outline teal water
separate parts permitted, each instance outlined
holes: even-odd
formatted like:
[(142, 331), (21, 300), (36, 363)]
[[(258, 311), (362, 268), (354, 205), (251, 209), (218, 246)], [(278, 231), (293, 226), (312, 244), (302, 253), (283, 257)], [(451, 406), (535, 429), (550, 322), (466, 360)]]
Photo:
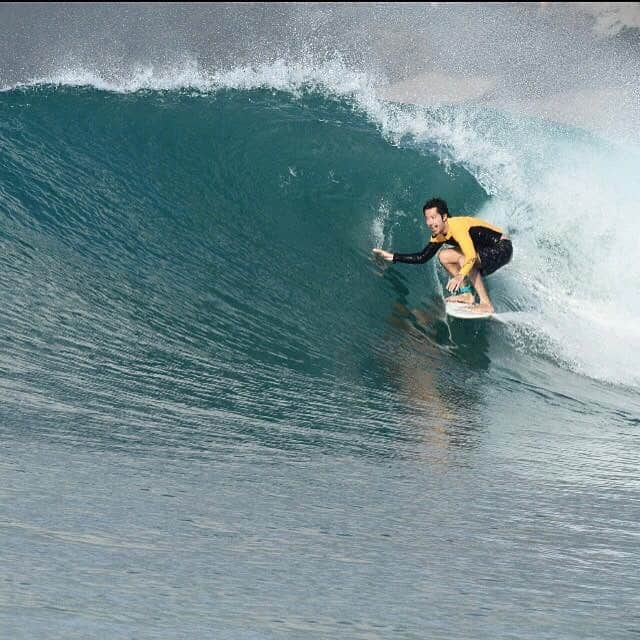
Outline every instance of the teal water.
[[(2, 624), (12, 638), (160, 637), (548, 638), (628, 638), (640, 634), (638, 567), (640, 427), (634, 299), (620, 303), (620, 323), (611, 322), (610, 305), (619, 300), (615, 287), (576, 287), (591, 268), (594, 283), (610, 282), (620, 265), (602, 246), (596, 209), (573, 235), (564, 198), (595, 198), (599, 180), (622, 181), (619, 247), (636, 234), (630, 165), (598, 165), (603, 143), (580, 132), (491, 112), (456, 109), (377, 111), (355, 98), (314, 90), (294, 92), (262, 88), (118, 92), (39, 85), (0, 92), (0, 366), (2, 458)], [(402, 251), (420, 250), (428, 237), (420, 216), (421, 202), (434, 194), (447, 198), (453, 211), (493, 219), (508, 229), (517, 251), (513, 263), (488, 280), (503, 322), (447, 322), (442, 301), (443, 274), (435, 266), (379, 265), (370, 256), (374, 245)], [(566, 216), (550, 225), (552, 187)]]

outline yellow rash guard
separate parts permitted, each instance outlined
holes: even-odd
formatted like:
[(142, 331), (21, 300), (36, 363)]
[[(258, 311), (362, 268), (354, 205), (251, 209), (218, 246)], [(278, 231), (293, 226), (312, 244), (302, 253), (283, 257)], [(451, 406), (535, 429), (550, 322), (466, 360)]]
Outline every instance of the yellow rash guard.
[(467, 276), (477, 261), (477, 252), (482, 249), (495, 246), (500, 240), (503, 235), (502, 229), (487, 222), (473, 217), (448, 217), (448, 233), (432, 237), (429, 243), (421, 252), (410, 254), (393, 254), (393, 262), (418, 263), (424, 263), (436, 254), (440, 247), (446, 244), (459, 248), (465, 256), (465, 261), (458, 275)]

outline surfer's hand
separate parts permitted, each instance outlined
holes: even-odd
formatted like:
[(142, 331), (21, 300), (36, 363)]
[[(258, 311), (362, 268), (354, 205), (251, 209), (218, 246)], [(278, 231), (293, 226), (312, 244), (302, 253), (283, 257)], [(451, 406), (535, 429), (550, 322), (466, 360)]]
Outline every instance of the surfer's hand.
[(452, 293), (456, 292), (459, 288), (464, 280), (464, 276), (458, 275), (449, 280), (447, 286), (447, 290)]
[(391, 261), (393, 260), (393, 253), (379, 249), (375, 248), (377, 249), (373, 249), (373, 252), (376, 257), (380, 257), (384, 259), (384, 260)]

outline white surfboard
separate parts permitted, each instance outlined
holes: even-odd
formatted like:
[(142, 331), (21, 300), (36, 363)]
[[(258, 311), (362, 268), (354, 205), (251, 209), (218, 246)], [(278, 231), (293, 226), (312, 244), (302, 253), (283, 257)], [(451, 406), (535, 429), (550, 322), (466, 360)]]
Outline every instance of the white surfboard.
[(472, 304), (457, 302), (445, 302), (445, 310), (447, 315), (453, 317), (461, 319), (480, 319), (493, 317), (495, 313), (480, 312), (474, 311)]

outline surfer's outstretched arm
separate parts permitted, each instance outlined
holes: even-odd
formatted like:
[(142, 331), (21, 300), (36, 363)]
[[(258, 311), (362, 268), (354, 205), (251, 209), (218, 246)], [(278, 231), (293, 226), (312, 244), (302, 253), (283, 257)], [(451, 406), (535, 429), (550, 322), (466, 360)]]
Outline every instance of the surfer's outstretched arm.
[(388, 261), (409, 263), (414, 264), (421, 264), (426, 262), (436, 254), (441, 245), (440, 243), (430, 242), (421, 252), (408, 254), (393, 253), (379, 249), (373, 249), (374, 254), (383, 258)]

